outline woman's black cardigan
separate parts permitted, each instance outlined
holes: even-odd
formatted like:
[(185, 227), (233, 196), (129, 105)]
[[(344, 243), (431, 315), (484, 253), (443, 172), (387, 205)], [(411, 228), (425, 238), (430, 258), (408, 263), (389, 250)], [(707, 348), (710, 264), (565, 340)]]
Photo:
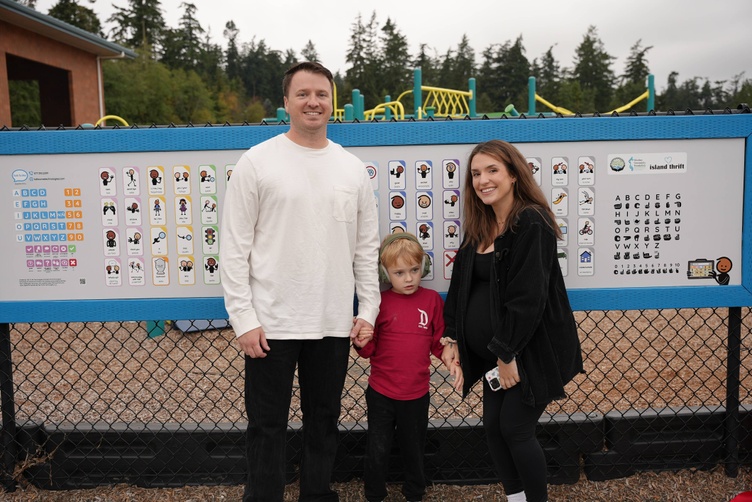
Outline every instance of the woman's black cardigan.
[[(491, 304), (493, 337), (487, 348), (506, 364), (516, 357), (520, 376), (524, 403), (531, 406), (544, 404), (565, 397), (564, 386), (578, 373), (583, 371), (582, 355), (576, 325), (567, 294), (557, 255), (556, 237), (546, 218), (533, 206), (522, 211), (512, 228), (495, 239), (492, 272)], [(454, 261), (452, 277), (444, 308), (445, 336), (457, 340), (464, 377), (463, 398), (482, 376), (485, 369), (477, 361), (468, 357), (464, 328), (476, 250), (474, 245), (465, 245), (460, 248)]]

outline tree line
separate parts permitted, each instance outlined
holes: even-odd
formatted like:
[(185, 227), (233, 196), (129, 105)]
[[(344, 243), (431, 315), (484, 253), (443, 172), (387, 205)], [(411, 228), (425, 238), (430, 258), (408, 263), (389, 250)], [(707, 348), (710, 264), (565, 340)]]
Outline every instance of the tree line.
[[(262, 38), (243, 42), (234, 21), (228, 21), (223, 31), (226, 49), (213, 42), (197, 18), (197, 6), (188, 2), (181, 3), (182, 15), (176, 28), (166, 27), (159, 0), (127, 0), (127, 6), (118, 8), (106, 21), (115, 27), (104, 34), (102, 24), (93, 10), (74, 0), (60, 0), (49, 10), (48, 15), (134, 50), (140, 56), (133, 60), (108, 60), (103, 63), (106, 111), (136, 124), (205, 123), (255, 123), (274, 115), (283, 102), (280, 82), (285, 69), (301, 60), (322, 62), (312, 40), (297, 52), (292, 49), (280, 50), (269, 47)], [(420, 44), (417, 54), (410, 54), (408, 39), (389, 16), (382, 25), (374, 11), (366, 20), (359, 14), (350, 27), (345, 74), (335, 73), (339, 105), (349, 102), (354, 88), (363, 93), (366, 110), (411, 88), (414, 68), (421, 67), (423, 85), (467, 91), (469, 77), (476, 78), (477, 96), (476, 110), (480, 114), (499, 112), (512, 103), (522, 114), (527, 110), (529, 77), (534, 75), (538, 94), (560, 107), (585, 114), (611, 111), (644, 93), (650, 72), (648, 54), (653, 46), (644, 47), (640, 39), (632, 45), (621, 74), (614, 67), (615, 57), (606, 50), (594, 25), (588, 28), (567, 67), (553, 56), (553, 46), (532, 61), (527, 57), (522, 35), (513, 41), (494, 43), (477, 54), (465, 35), (442, 55), (426, 44)], [(742, 73), (718, 82), (697, 76), (680, 82), (678, 72), (670, 72), (664, 89), (656, 93), (655, 106), (658, 111), (675, 111), (735, 108), (740, 102), (752, 103), (752, 81)], [(34, 124), (35, 83), (11, 82), (13, 123)], [(19, 0), (34, 9), (36, 0)], [(413, 109), (409, 99), (405, 109)]]

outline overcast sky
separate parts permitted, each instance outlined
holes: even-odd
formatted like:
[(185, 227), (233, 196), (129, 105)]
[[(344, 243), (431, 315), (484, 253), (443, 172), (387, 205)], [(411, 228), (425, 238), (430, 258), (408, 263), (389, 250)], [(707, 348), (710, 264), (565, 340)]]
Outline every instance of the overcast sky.
[[(526, 1), (492, 0), (419, 2), (412, 0), (381, 0), (377, 1), (319, 0), (308, 2), (289, 0), (193, 0), (201, 26), (212, 34), (212, 42), (226, 46), (223, 32), (227, 20), (233, 20), (239, 30), (239, 42), (264, 41), (270, 49), (284, 51), (291, 48), (298, 56), (309, 39), (313, 42), (324, 65), (343, 74), (348, 66), (345, 60), (352, 28), (359, 13), (365, 25), (374, 11), (381, 28), (389, 17), (408, 41), (411, 55), (416, 55), (420, 43), (425, 43), (443, 57), (449, 49), (455, 49), (465, 33), (476, 55), (476, 64), (482, 62), (482, 51), (492, 45), (513, 41), (521, 35), (528, 60), (539, 59), (552, 45), (554, 56), (562, 67), (572, 67), (575, 49), (582, 41), (589, 25), (594, 25), (606, 51), (616, 58), (612, 68), (617, 76), (623, 73), (625, 60), (632, 46), (640, 39), (643, 47), (652, 46), (647, 58), (658, 92), (665, 88), (669, 72), (679, 72), (679, 82), (696, 77), (727, 81), (745, 71), (745, 78), (752, 78), (752, 0), (632, 0), (628, 3), (599, 0), (548, 0)], [(111, 4), (127, 8), (127, 0), (98, 0), (93, 4), (80, 0), (81, 4), (93, 8), (105, 26), (106, 34), (111, 27), (105, 21), (113, 12)], [(184, 0), (161, 0), (166, 25), (176, 29), (183, 11), (180, 7)], [(37, 0), (37, 10), (45, 14), (58, 0)]]

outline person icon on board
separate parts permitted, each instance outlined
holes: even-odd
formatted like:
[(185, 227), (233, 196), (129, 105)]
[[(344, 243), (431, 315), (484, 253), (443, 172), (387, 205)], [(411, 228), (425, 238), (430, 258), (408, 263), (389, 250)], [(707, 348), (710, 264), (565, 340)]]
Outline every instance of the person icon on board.
[(724, 256), (717, 259), (716, 268), (717, 272), (714, 270), (710, 272), (711, 275), (716, 281), (719, 285), (728, 285), (730, 281), (730, 276), (728, 273), (732, 267), (732, 263), (729, 258)]

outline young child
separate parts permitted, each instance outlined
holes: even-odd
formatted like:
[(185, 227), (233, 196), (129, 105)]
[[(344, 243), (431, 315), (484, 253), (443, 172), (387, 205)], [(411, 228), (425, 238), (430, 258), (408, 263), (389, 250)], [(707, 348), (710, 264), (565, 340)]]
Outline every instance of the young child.
[[(389, 456), (395, 432), (404, 465), (404, 481), (402, 492), (408, 501), (421, 500), (425, 494), (424, 453), (429, 404), (430, 354), (441, 357), (443, 347), (440, 341), (444, 330), (443, 301), (437, 292), (420, 286), (421, 280), (430, 270), (430, 261), (416, 237), (409, 233), (400, 232), (391, 234), (384, 239), (379, 252), (379, 274), (382, 282), (391, 284), (391, 288), (382, 292), (380, 310), (372, 333), (361, 330), (361, 336), (353, 340), (360, 357), (370, 358), (371, 370), (366, 394), (368, 427), (367, 452), (364, 477), (366, 499), (370, 502), (384, 500), (387, 495), (386, 484)], [(455, 378), (461, 377), (459, 365), (449, 370)]]

